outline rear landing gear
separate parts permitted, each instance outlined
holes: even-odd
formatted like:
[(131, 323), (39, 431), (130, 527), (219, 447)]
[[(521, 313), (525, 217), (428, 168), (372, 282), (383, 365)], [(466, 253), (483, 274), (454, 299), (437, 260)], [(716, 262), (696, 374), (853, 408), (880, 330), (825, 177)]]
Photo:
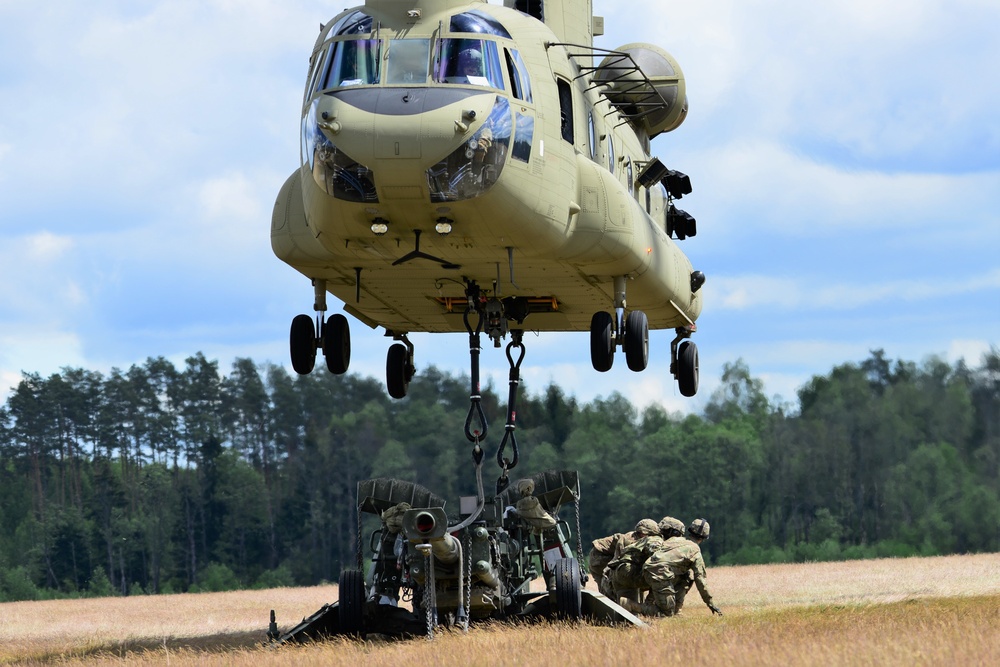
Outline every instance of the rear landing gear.
[(671, 343), (671, 372), (677, 380), (680, 392), (684, 397), (692, 397), (697, 393), (699, 382), (699, 358), (696, 344), (687, 339), (695, 329), (694, 325), (686, 327), (678, 327), (675, 331), (677, 335)]
[(413, 361), (413, 346), (404, 333), (392, 336), (397, 340), (401, 341), (390, 346), (387, 354), (386, 369), (386, 381), (388, 393), (392, 398), (401, 399), (406, 396), (410, 381), (415, 373), (415, 369)]

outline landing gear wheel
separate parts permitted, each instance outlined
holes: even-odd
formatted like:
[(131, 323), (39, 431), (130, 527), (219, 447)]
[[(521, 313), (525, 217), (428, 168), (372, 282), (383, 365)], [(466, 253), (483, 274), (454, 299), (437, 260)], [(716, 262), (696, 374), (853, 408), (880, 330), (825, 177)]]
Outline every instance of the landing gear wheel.
[(354, 636), (361, 636), (364, 629), (365, 585), (362, 571), (357, 570), (343, 570), (339, 579), (339, 603), (338, 608), (341, 633)]
[(351, 351), (349, 324), (345, 316), (340, 314), (333, 314), (324, 325), (323, 338), (323, 352), (326, 358), (327, 367), (331, 373), (339, 375), (345, 373), (349, 367)]
[(648, 363), (648, 345), (649, 341), (647, 316), (641, 311), (630, 311), (626, 318), (624, 336), (624, 348), (628, 367), (633, 371), (638, 372), (645, 370)]
[(611, 314), (605, 311), (600, 311), (593, 314), (590, 328), (591, 340), (591, 352), (592, 364), (595, 370), (602, 372), (610, 370), (613, 364), (615, 344), (614, 335), (614, 319)]
[(313, 318), (308, 315), (300, 314), (293, 318), (290, 330), (290, 354), (292, 366), (296, 373), (303, 375), (309, 374), (314, 369), (316, 354), (316, 333)]
[(699, 382), (699, 358), (696, 344), (689, 341), (685, 341), (680, 344), (677, 355), (678, 371), (678, 381), (680, 393), (686, 397), (692, 397), (697, 393)]
[(557, 561), (553, 569), (553, 577), (555, 581), (556, 614), (558, 618), (569, 620), (582, 620), (582, 602), (580, 570), (578, 562), (572, 558), (564, 558)]
[(401, 399), (405, 397), (407, 393), (409, 381), (412, 376), (407, 346), (401, 343), (397, 343), (390, 346), (387, 356), (386, 369), (386, 378), (388, 393), (392, 398)]

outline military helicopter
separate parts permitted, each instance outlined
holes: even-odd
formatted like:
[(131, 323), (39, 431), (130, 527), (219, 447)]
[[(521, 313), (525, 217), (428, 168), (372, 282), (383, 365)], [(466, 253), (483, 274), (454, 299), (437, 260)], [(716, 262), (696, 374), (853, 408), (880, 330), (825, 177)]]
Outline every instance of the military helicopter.
[(522, 331), (589, 331), (593, 369), (608, 372), (620, 348), (631, 371), (643, 371), (648, 364), (649, 329), (674, 328), (670, 368), (683, 396), (694, 396), (698, 387), (698, 350), (690, 339), (702, 308), (703, 272), (695, 271), (677, 242), (696, 235), (696, 220), (674, 204), (691, 191), (690, 178), (650, 155), (650, 139), (681, 125), (688, 111), (683, 72), (670, 54), (651, 44), (628, 44), (612, 51), (593, 47), (593, 36), (603, 34), (603, 18), (592, 16), (591, 0), (504, 0), (503, 6), (478, 0), (369, 0), (322, 25), (311, 54), (302, 107), (301, 164), (281, 187), (272, 216), (271, 241), (275, 255), (313, 281), (315, 314), (294, 316), (290, 331), (290, 357), (296, 373), (311, 373), (320, 350), (331, 373), (346, 373), (350, 362), (350, 329), (344, 313), (326, 315), (328, 293), (345, 303), (342, 310), (394, 340), (387, 353), (386, 382), (390, 396), (403, 398), (415, 370), (411, 332), (469, 332), (476, 384), (479, 332), (485, 332), (498, 348), (509, 332), (523, 359)]

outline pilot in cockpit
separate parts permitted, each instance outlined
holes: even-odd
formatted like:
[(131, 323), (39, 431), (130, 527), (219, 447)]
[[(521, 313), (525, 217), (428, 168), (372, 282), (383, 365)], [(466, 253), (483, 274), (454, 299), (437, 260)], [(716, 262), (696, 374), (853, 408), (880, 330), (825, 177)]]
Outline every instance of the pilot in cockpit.
[(460, 52), (458, 56), (458, 66), (456, 72), (456, 76), (449, 78), (449, 81), (456, 83), (467, 83), (475, 85), (488, 86), (490, 85), (489, 81), (484, 74), (484, 66), (482, 54), (477, 49), (469, 48)]

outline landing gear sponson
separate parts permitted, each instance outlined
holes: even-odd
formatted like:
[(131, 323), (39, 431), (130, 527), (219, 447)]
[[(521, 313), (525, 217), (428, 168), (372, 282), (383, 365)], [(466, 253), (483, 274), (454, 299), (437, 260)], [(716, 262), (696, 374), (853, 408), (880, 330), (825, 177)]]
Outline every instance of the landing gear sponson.
[[(612, 369), (616, 348), (620, 346), (624, 351), (629, 369), (637, 373), (646, 369), (648, 362), (648, 319), (644, 312), (637, 310), (626, 312), (625, 287), (625, 277), (615, 277), (614, 292), (615, 315), (605, 311), (597, 311), (592, 317), (590, 330), (591, 342), (591, 358), (594, 369), (602, 373)], [(687, 397), (695, 396), (698, 388), (699, 374), (697, 345), (687, 339), (697, 328), (693, 325), (675, 328), (676, 337), (671, 343), (671, 358), (670, 371), (678, 383), (681, 394)]]

